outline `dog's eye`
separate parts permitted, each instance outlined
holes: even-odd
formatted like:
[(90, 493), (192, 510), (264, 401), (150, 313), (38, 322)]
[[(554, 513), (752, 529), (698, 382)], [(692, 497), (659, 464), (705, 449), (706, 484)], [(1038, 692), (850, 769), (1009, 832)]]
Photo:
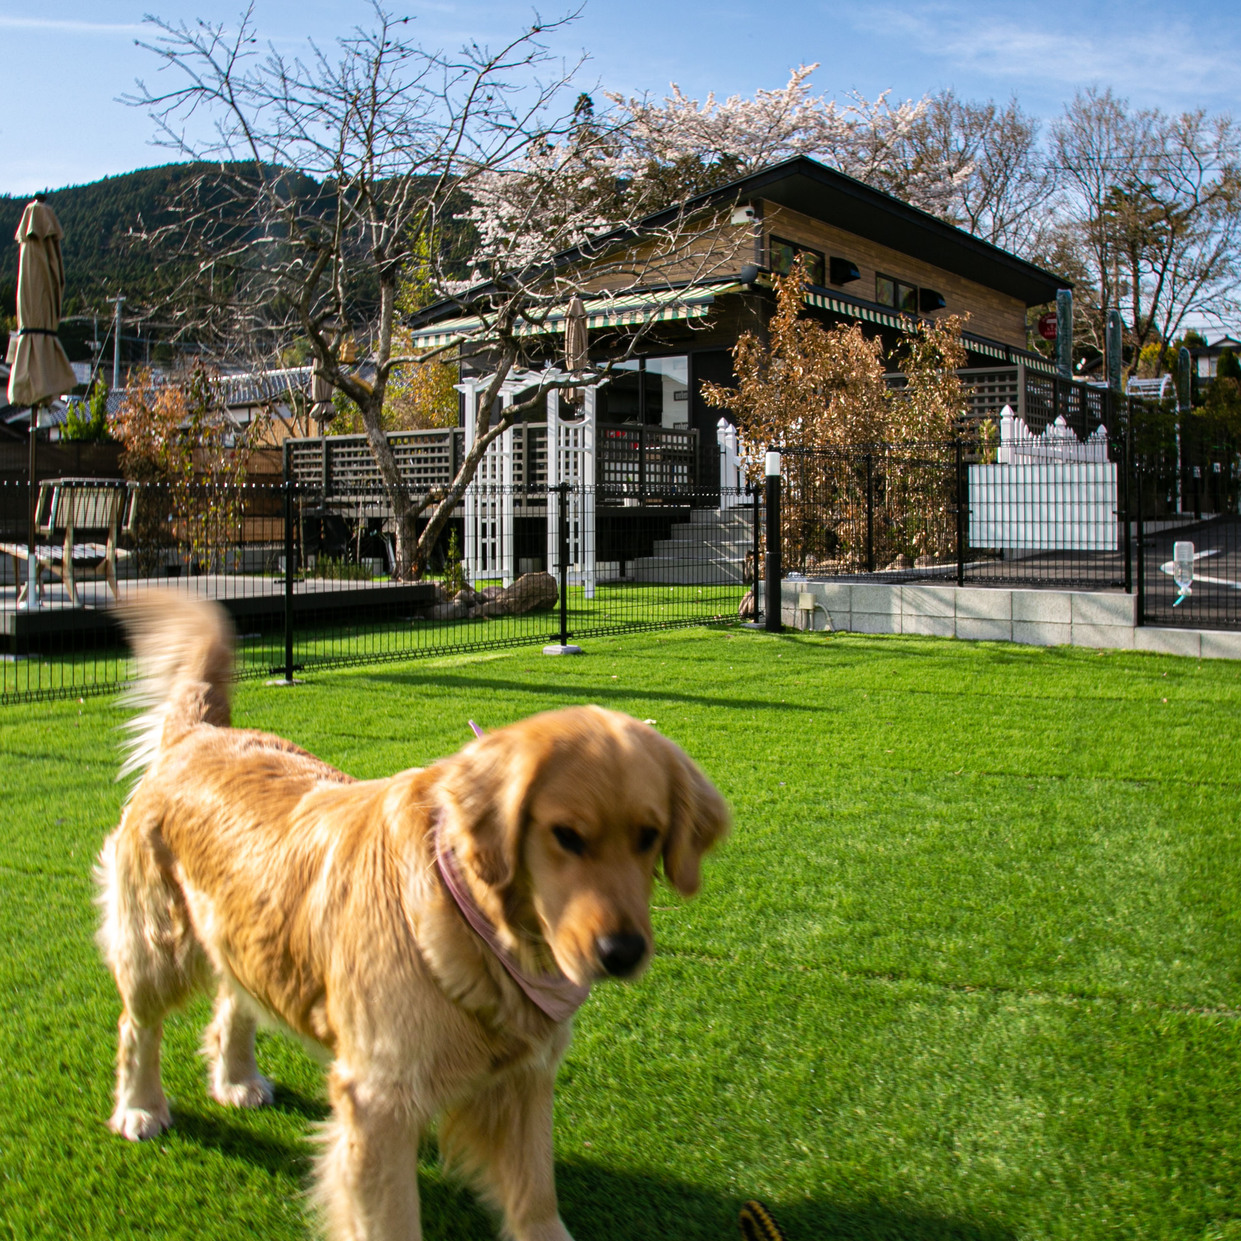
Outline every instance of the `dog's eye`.
[(645, 853), (654, 847), (658, 840), (660, 834), (657, 828), (647, 827), (640, 832), (638, 840), (638, 849), (639, 853)]
[(556, 826), (552, 828), (552, 832), (560, 846), (568, 852), (577, 856), (583, 855), (586, 850), (586, 841), (579, 833), (570, 827), (562, 826)]

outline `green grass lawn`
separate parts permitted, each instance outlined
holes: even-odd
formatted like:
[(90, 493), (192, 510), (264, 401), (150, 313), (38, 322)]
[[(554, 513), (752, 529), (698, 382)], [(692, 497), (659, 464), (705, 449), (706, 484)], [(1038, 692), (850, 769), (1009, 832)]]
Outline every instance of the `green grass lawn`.
[[(706, 867), (704, 893), (691, 904), (657, 892), (658, 958), (636, 986), (600, 986), (581, 1013), (558, 1093), (557, 1154), (563, 1214), (579, 1241), (734, 1239), (741, 1200), (764, 1198), (793, 1241), (1137, 1237), (1241, 1240), (1241, 841), (1241, 666), (1142, 655), (850, 635), (779, 638), (740, 631), (686, 630), (589, 641), (583, 659), (549, 659), (525, 649), (321, 674), (294, 691), (240, 685), (237, 722), (283, 732), (360, 777), (383, 774), (445, 754), (467, 740), (467, 717), (491, 728), (543, 708), (591, 700), (650, 719), (697, 758), (734, 805), (735, 833)], [(118, 1001), (93, 946), (91, 861), (118, 814), (116, 706), (91, 700), (0, 711), (0, 939), (0, 1237), (307, 1237), (303, 1203), (316, 1123), (325, 1115), (321, 1070), (283, 1037), (261, 1035), (260, 1062), (278, 1084), (274, 1109), (232, 1113), (207, 1100), (198, 1045), (206, 1004), (170, 1022), (164, 1070), (177, 1128), (157, 1142), (132, 1147), (107, 1132)], [(422, 1162), (427, 1239), (494, 1237), (491, 1221), (436, 1169), (432, 1136)]]

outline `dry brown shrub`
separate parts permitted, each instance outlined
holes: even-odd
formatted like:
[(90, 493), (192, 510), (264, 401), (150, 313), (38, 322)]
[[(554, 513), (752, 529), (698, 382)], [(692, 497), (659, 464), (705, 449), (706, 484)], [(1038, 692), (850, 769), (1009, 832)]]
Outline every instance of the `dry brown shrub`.
[(135, 535), (140, 573), (157, 573), (167, 549), (176, 548), (180, 558), (205, 570), (223, 570), (240, 539), (248, 447), (246, 435), (231, 422), (220, 402), (213, 377), (199, 365), (179, 382), (157, 382), (149, 371), (141, 371), (129, 381), (124, 401), (112, 421), (111, 432), (124, 446), (119, 462), (126, 477), (143, 485), (137, 506)]
[(803, 315), (804, 266), (800, 256), (789, 275), (776, 280), (777, 309), (768, 326), (767, 342), (749, 332), (739, 339), (733, 353), (736, 388), (704, 383), (703, 396), (710, 406), (731, 410), (737, 421), (742, 454), (751, 482), (761, 477), (763, 455), (770, 444), (784, 448), (782, 525), (785, 567), (800, 570), (830, 564), (842, 572), (885, 565), (898, 556), (947, 558), (955, 537), (955, 480), (952, 441), (959, 431), (965, 403), (957, 369), (965, 364), (961, 316), (950, 316), (935, 322), (912, 320), (898, 361), (907, 379), (904, 388), (888, 389), (881, 340), (866, 336), (857, 322), (829, 329)]

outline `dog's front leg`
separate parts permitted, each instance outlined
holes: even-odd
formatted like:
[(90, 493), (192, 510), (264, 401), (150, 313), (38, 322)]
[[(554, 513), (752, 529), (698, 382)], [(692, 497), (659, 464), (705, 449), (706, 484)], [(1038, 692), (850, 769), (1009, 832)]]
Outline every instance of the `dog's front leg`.
[(407, 1095), (383, 1081), (373, 1081), (338, 1061), (329, 1073), (329, 1097), (334, 1111), (324, 1133), (324, 1149), (319, 1161), (316, 1197), (331, 1241), (421, 1241), (417, 1163), (418, 1138), (425, 1118), (417, 1115)]
[(487, 1199), (502, 1212), (505, 1236), (513, 1241), (573, 1241), (559, 1216), (555, 1186), (552, 1124), (555, 1069), (529, 1067), (508, 1072), (478, 1095), (448, 1112), (440, 1128), (440, 1144), (447, 1163), (475, 1182)]

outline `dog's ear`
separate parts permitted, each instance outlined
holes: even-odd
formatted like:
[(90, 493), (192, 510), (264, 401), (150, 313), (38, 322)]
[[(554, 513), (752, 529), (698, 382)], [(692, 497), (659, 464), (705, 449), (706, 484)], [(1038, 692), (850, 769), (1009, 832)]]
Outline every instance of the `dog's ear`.
[(730, 824), (729, 809), (722, 796), (683, 752), (669, 742), (674, 766), (672, 783), (670, 829), (663, 850), (664, 872), (671, 884), (683, 895), (692, 896), (700, 887), (700, 863), (702, 856), (727, 834)]
[(445, 762), (438, 789), (441, 806), (451, 821), (453, 843), (463, 861), (487, 884), (500, 888), (511, 882), (516, 872), (535, 767), (527, 748), (520, 745), (510, 730), (482, 737)]

